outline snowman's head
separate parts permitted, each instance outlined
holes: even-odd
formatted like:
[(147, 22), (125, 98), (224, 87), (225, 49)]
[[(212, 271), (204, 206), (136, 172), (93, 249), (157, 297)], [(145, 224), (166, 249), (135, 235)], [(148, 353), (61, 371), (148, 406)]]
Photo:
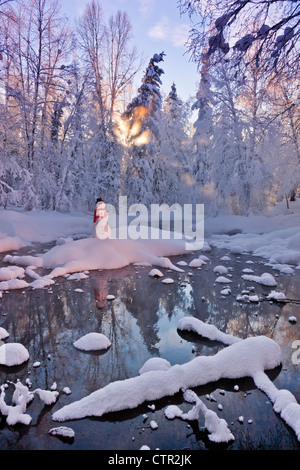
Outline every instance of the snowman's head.
[(105, 209), (105, 205), (104, 201), (101, 201), (103, 200), (99, 198), (98, 200), (97, 198), (97, 202), (96, 205), (97, 209)]

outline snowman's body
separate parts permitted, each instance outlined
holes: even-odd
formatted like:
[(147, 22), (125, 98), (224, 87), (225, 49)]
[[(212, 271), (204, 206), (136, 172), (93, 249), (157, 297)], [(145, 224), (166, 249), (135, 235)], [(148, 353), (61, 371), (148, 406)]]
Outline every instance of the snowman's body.
[(95, 223), (94, 236), (100, 239), (103, 239), (110, 238), (111, 234), (110, 228), (107, 222), (108, 218), (109, 217), (105, 207), (105, 203), (103, 201), (99, 202), (98, 201), (95, 211), (94, 217)]

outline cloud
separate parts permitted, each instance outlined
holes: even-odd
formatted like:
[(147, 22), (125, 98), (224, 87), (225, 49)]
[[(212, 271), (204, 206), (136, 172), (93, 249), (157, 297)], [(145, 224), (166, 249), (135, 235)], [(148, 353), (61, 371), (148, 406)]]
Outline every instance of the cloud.
[(148, 16), (152, 11), (154, 7), (155, 1), (156, 0), (138, 0), (139, 8), (139, 9), (143, 16)]
[(160, 21), (155, 24), (148, 32), (148, 36), (154, 40), (163, 40), (172, 43), (173, 46), (178, 47), (183, 47), (188, 38), (188, 35), (190, 27), (188, 23), (177, 23), (171, 22), (167, 16), (163, 16)]

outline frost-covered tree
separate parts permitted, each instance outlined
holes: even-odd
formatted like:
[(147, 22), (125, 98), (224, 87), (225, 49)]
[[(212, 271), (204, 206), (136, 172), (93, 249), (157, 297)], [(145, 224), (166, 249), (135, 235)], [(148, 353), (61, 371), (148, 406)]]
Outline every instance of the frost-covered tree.
[(161, 81), (161, 75), (165, 72), (157, 65), (163, 60), (165, 53), (155, 54), (151, 59), (142, 79), (142, 84), (138, 90), (138, 94), (128, 105), (126, 110), (123, 114), (123, 121), (127, 130), (127, 137), (128, 155), (127, 166), (124, 184), (124, 190), (128, 197), (128, 202), (142, 202), (147, 205), (153, 202), (153, 196), (158, 190), (159, 181), (162, 175), (159, 171), (155, 174), (155, 165), (160, 143), (160, 127), (162, 100), (160, 89)]
[(192, 171), (195, 183), (194, 190), (196, 198), (202, 193), (202, 197), (204, 196), (203, 192), (204, 186), (211, 183), (211, 164), (212, 166), (210, 151), (212, 143), (211, 141), (213, 133), (213, 108), (214, 100), (211, 88), (211, 76), (210, 78), (208, 63), (204, 62), (202, 66), (200, 84), (196, 96), (196, 101), (192, 106), (192, 110), (198, 110), (197, 118), (193, 125), (194, 127), (193, 142), (194, 146), (193, 155), (193, 167)]
[[(198, 187), (201, 195), (211, 209), (214, 214), (225, 208), (239, 214), (248, 214), (253, 210), (263, 208), (266, 202), (266, 194), (271, 186), (270, 179), (271, 175), (264, 160), (263, 143), (264, 134), (262, 127), (259, 141), (258, 136), (258, 121), (254, 123), (254, 118), (258, 116), (258, 109), (255, 115), (251, 111), (253, 103), (250, 99), (247, 85), (251, 84), (250, 78), (241, 80), (229, 64), (221, 63), (210, 69), (211, 82), (210, 93), (213, 106), (210, 110), (209, 119), (204, 119), (202, 133), (199, 126), (200, 136), (205, 136), (205, 126), (209, 124), (209, 138), (204, 146), (200, 146), (199, 160), (201, 163), (198, 182)], [(256, 99), (259, 95), (252, 90), (251, 99)], [(264, 101), (259, 104), (263, 110)], [(254, 128), (256, 140), (254, 141), (253, 136)], [(247, 97), (247, 105), (244, 103)], [(213, 115), (210, 114), (213, 108)], [(204, 150), (205, 160), (203, 157)]]
[(200, 64), (203, 53), (210, 58), (220, 52), (225, 56), (231, 51), (236, 52), (240, 56), (245, 54), (252, 45), (256, 45), (256, 52), (252, 59), (260, 66), (266, 64), (279, 69), (288, 67), (293, 69), (299, 66), (299, 39), (300, 31), (299, 27), (300, 11), (300, 5), (298, 1), (290, 0), (212, 0), (208, 1), (192, 0), (179, 0), (179, 8), (182, 13), (187, 13), (195, 18), (195, 27), (191, 28), (189, 49), (197, 63)]
[(184, 103), (178, 95), (175, 83), (173, 83), (169, 93), (164, 100), (161, 127), (161, 142), (159, 158), (156, 160), (162, 177), (157, 178), (160, 184), (158, 194), (159, 198), (159, 202), (164, 202), (170, 204), (182, 202), (188, 202), (189, 199), (187, 194), (190, 190), (190, 185), (187, 190), (187, 180), (189, 173), (189, 157), (191, 149), (190, 145), (189, 130), (189, 120), (191, 112), (190, 102)]

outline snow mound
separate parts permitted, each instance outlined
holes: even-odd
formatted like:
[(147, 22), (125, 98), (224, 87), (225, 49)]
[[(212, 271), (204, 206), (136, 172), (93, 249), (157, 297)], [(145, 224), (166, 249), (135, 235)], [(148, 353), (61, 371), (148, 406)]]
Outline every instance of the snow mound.
[(28, 287), (29, 285), (26, 281), (19, 279), (10, 279), (12, 280), (4, 281), (0, 282), (0, 290), (11, 290), (22, 289)]
[(0, 327), (0, 339), (1, 341), (7, 338), (8, 336), (9, 338), (9, 333), (2, 327)]
[(179, 330), (186, 331), (193, 331), (199, 335), (209, 339), (213, 341), (219, 341), (229, 345), (241, 340), (233, 336), (222, 332), (218, 328), (213, 325), (205, 323), (198, 319), (191, 316), (189, 317), (184, 317), (179, 320), (177, 327)]
[(244, 280), (251, 281), (261, 284), (261, 285), (273, 287), (277, 286), (277, 283), (274, 277), (269, 273), (264, 273), (260, 276), (250, 275), (246, 274), (241, 276)]
[(158, 278), (159, 277), (163, 277), (163, 273), (159, 270), (157, 269), (152, 269), (149, 273), (149, 275), (150, 277), (154, 277)]
[(222, 283), (229, 283), (233, 282), (229, 279), (223, 276), (220, 276), (216, 278), (215, 282)]
[(23, 364), (25, 362), (29, 359), (29, 353), (27, 349), (23, 345), (19, 343), (9, 343), (0, 345), (0, 364), (11, 367), (11, 366), (15, 366)]
[(74, 347), (81, 350), (86, 351), (90, 351), (103, 350), (108, 348), (112, 345), (110, 341), (104, 334), (95, 332), (91, 332), (78, 339), (78, 340), (73, 343)]
[(45, 277), (37, 279), (29, 284), (33, 289), (39, 289), (47, 287), (54, 284), (54, 282), (52, 279), (48, 278), (45, 275)]
[(194, 259), (189, 263), (189, 267), (193, 267), (196, 268), (201, 267), (207, 263), (202, 259), (196, 258), (198, 259)]
[(106, 296), (106, 300), (110, 300), (110, 301), (115, 299), (115, 296), (111, 294), (110, 294)]
[(161, 282), (166, 284), (170, 284), (174, 283), (174, 280), (171, 278), (166, 278), (161, 281)]
[(49, 430), (48, 433), (54, 436), (59, 436), (69, 438), (74, 438), (75, 434), (74, 430), (71, 428), (63, 426), (59, 426), (61, 427), (56, 427)]
[[(142, 263), (169, 269), (179, 272), (185, 272), (173, 264), (167, 256), (183, 254), (187, 253), (188, 251), (184, 240), (163, 240), (159, 239), (152, 240), (110, 239), (102, 240), (95, 238), (85, 238), (54, 246), (46, 253), (36, 256), (18, 256), (6, 255), (3, 262), (24, 266), (41, 267), (52, 270), (46, 277), (52, 279), (55, 277), (92, 270), (107, 269), (116, 269), (121, 268), (130, 264)], [(5, 284), (0, 289), (5, 290), (11, 288), (17, 288), (16, 286)], [(22, 288), (28, 286), (28, 284), (23, 284)]]
[(20, 277), (24, 276), (25, 271), (24, 268), (23, 268), (16, 266), (12, 266), (10, 267), (4, 267), (0, 268), (0, 281), (7, 281)]
[(286, 299), (286, 297), (284, 293), (282, 292), (278, 292), (273, 290), (268, 294), (267, 299), (268, 300), (275, 300), (279, 302), (281, 301), (285, 301)]
[(224, 275), (228, 273), (228, 269), (224, 266), (221, 265), (217, 266), (213, 269), (213, 273), (214, 272), (220, 275)]
[(37, 394), (42, 401), (47, 405), (50, 405), (56, 402), (56, 400), (60, 392), (48, 390), (43, 390), (38, 388), (32, 393), (37, 393)]
[(157, 370), (167, 370), (171, 368), (171, 364), (165, 359), (157, 357), (154, 358), (151, 358), (145, 362), (141, 369), (140, 368), (139, 373), (140, 375), (147, 372)]
[(88, 277), (88, 275), (87, 274), (83, 272), (78, 272), (80, 273), (75, 273), (69, 276), (68, 275), (68, 280), (78, 280), (87, 279)]

